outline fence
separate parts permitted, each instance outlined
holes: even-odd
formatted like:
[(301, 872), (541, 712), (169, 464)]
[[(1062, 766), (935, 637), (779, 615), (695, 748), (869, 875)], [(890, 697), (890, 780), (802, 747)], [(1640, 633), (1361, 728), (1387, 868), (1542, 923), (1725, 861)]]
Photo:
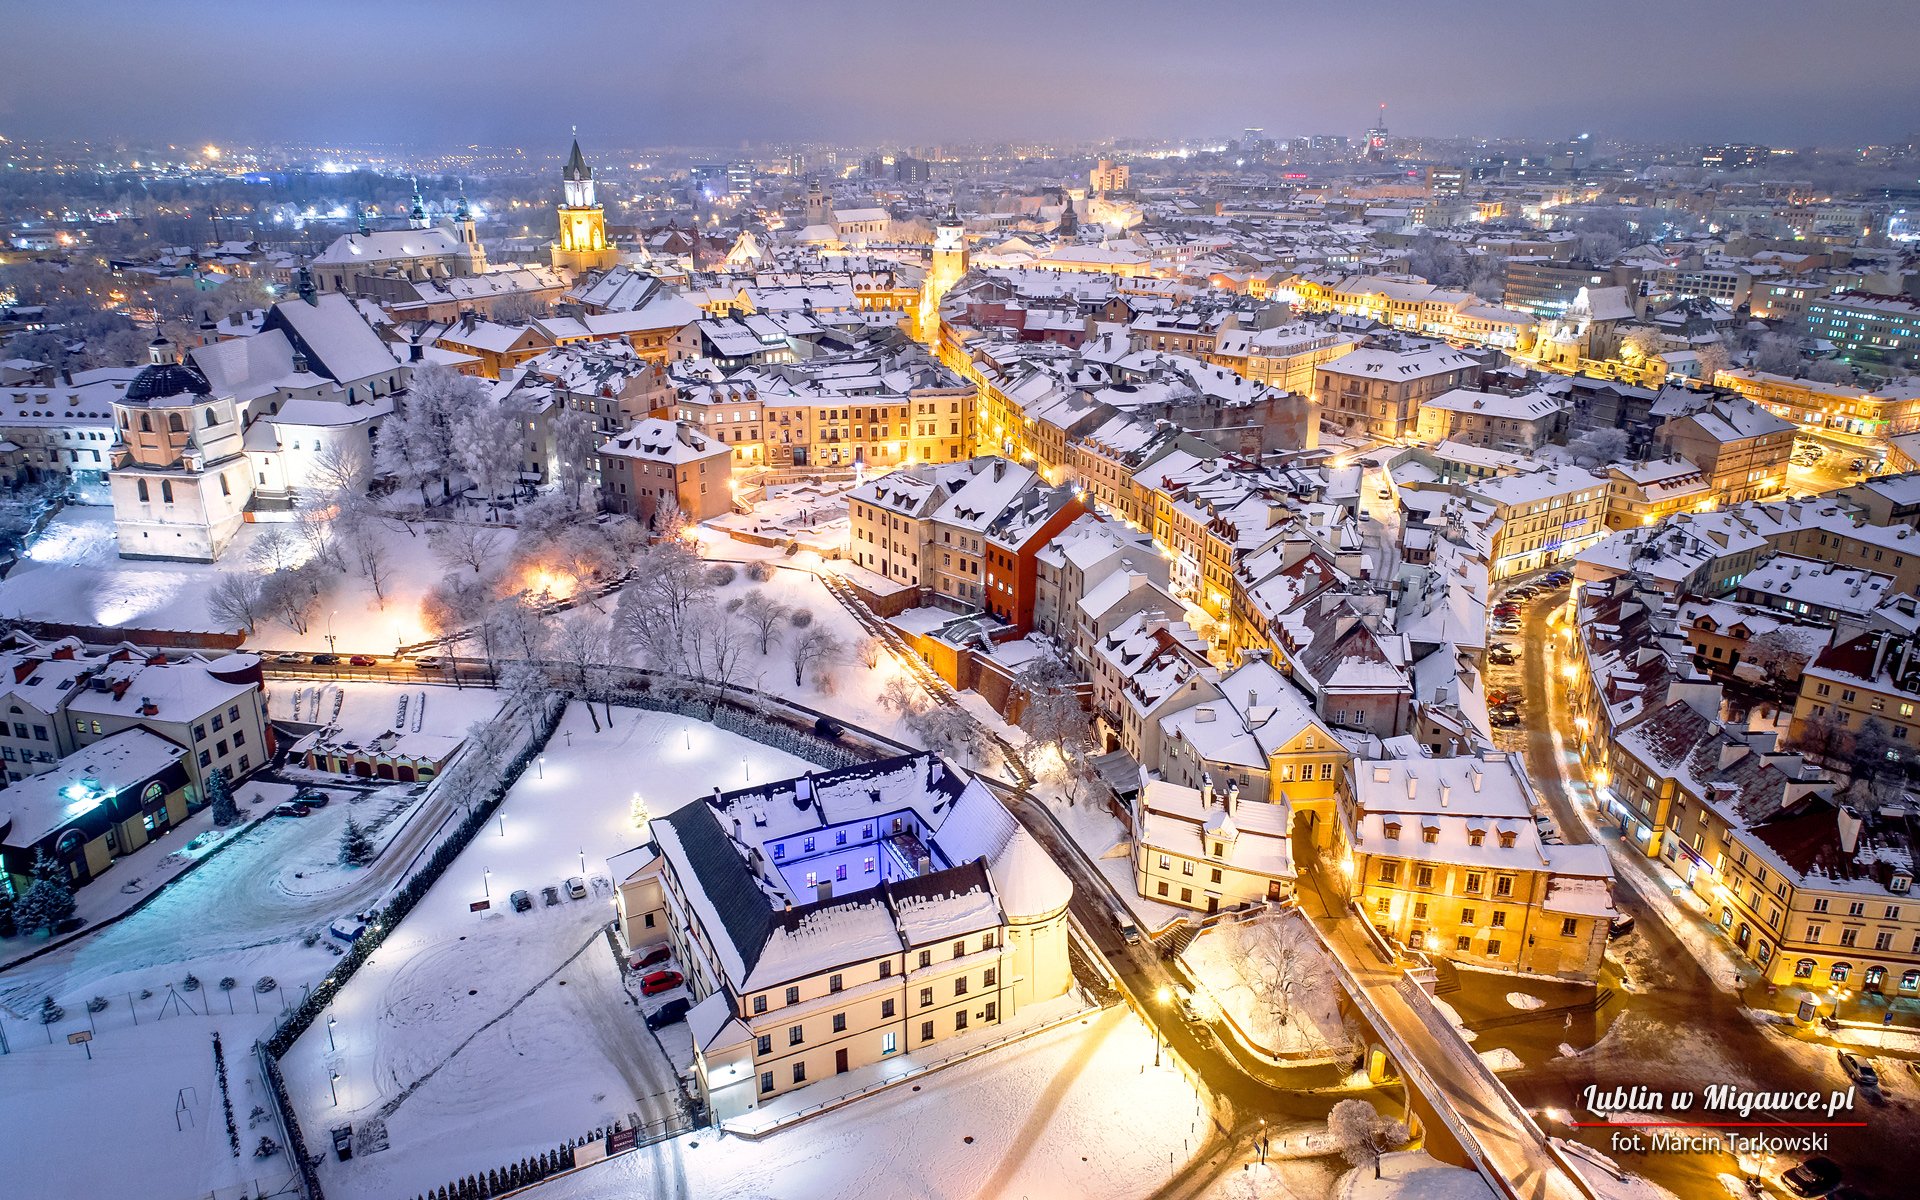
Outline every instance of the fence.
[(555, 695), (543, 695), (537, 702), (539, 708), (528, 716), (531, 735), (512, 759), (505, 764), (450, 837), (440, 843), (427, 863), (394, 892), (391, 900), (337, 964), (317, 983), (305, 1000), (281, 1021), (273, 1034), (258, 1047), (287, 1150), (300, 1173), (308, 1200), (325, 1200), (315, 1168), (321, 1158), (308, 1154), (299, 1121), (285, 1088), (277, 1062), (317, 1018), (340, 988), (345, 986), (486, 824), (517, 778), (535, 761), (558, 725), (565, 707)]

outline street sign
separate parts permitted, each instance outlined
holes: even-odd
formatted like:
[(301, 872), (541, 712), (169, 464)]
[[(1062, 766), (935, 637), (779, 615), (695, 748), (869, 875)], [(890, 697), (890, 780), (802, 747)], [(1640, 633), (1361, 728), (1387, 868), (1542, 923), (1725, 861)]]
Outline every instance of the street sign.
[(477, 902), (471, 902), (469, 908), (469, 912), (482, 912), (490, 909), (491, 905), (489, 900), (484, 900)]
[(615, 1129), (607, 1135), (607, 1156), (613, 1156), (634, 1149), (637, 1138), (637, 1129)]
[(80, 1031), (69, 1034), (68, 1039), (69, 1044), (81, 1044), (89, 1042), (93, 1039), (93, 1034), (89, 1031)]

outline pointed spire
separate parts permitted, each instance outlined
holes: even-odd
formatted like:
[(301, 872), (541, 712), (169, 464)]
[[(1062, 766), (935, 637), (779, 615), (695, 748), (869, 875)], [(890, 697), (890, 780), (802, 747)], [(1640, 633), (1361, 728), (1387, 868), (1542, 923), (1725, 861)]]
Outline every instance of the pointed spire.
[(370, 234), (370, 225), (366, 206), (361, 202), (356, 202), (355, 206), (356, 212), (356, 231), (361, 237)]
[(417, 177), (412, 177), (413, 189), (412, 203), (409, 215), (411, 224), (415, 228), (425, 228), (427, 224), (427, 215), (422, 194), (419, 187)]
[(585, 162), (577, 137), (577, 126), (576, 135), (573, 140), (570, 154), (563, 172), (563, 181), (584, 181), (592, 178), (592, 172)]

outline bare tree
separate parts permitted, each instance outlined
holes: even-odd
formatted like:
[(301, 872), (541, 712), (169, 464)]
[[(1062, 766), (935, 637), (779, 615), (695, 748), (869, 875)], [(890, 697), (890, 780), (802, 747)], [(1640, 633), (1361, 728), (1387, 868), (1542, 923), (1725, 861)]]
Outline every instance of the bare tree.
[(450, 569), (461, 566), (470, 567), (475, 574), (481, 573), (491, 560), (500, 545), (501, 537), (496, 528), (464, 522), (452, 522), (436, 526), (428, 532), (429, 547), (437, 560)]
[(745, 656), (749, 643), (749, 633), (733, 616), (714, 613), (711, 618), (700, 623), (695, 630), (696, 660), (700, 677), (712, 686), (715, 698), (729, 689), (738, 686), (744, 671)]
[(780, 629), (788, 611), (787, 606), (767, 595), (763, 591), (755, 590), (741, 601), (738, 611), (741, 618), (756, 636), (759, 653), (764, 656), (768, 654), (772, 645), (778, 638)]
[(1856, 382), (1856, 373), (1854, 368), (1846, 362), (1834, 359), (1824, 359), (1812, 363), (1807, 367), (1806, 376), (1813, 381), (1822, 383), (1852, 385)]
[(319, 608), (320, 594), (320, 573), (312, 562), (301, 567), (280, 571), (264, 578), (261, 601), (264, 608), (299, 634), (306, 633), (312, 618)]
[(488, 398), (455, 414), (453, 445), (460, 465), (464, 468), (490, 501), (510, 492), (522, 461), (523, 428), (524, 413), (517, 400)]
[(1404, 1122), (1386, 1119), (1368, 1101), (1355, 1098), (1340, 1101), (1328, 1113), (1328, 1130), (1344, 1159), (1355, 1168), (1372, 1165), (1376, 1179), (1380, 1177), (1380, 1160), (1385, 1153), (1409, 1143), (1410, 1134)]
[(1027, 763), (1029, 770), (1040, 771), (1046, 760), (1056, 753), (1060, 761), (1061, 782), (1071, 789), (1070, 801), (1076, 801), (1087, 774), (1082, 765), (1091, 750), (1091, 722), (1080, 698), (1080, 677), (1064, 659), (1051, 654), (1031, 660), (1016, 676), (1013, 684), (1022, 700), (1019, 725), (1028, 735)]
[(345, 540), (355, 566), (370, 583), (379, 606), (384, 610), (387, 584), (391, 573), (388, 549), (382, 536), (382, 522), (368, 512), (348, 523)]
[(294, 535), (305, 550), (310, 562), (316, 562), (335, 571), (346, 570), (346, 564), (335, 530), (337, 511), (330, 505), (305, 504), (297, 507), (295, 513)]
[(789, 647), (789, 655), (794, 668), (794, 682), (796, 687), (802, 685), (808, 672), (825, 663), (841, 653), (844, 649), (838, 639), (822, 627), (814, 626), (800, 632)]
[(1608, 427), (1589, 430), (1581, 434), (1567, 444), (1577, 463), (1590, 466), (1621, 462), (1626, 456), (1630, 442), (1630, 436), (1625, 429)]
[(1302, 930), (1285, 915), (1237, 926), (1233, 970), (1255, 999), (1269, 1014), (1278, 1028), (1288, 1026), (1295, 1013), (1294, 993), (1307, 980), (1314, 966), (1314, 960)]
[(604, 669), (611, 656), (610, 628), (606, 619), (590, 609), (582, 608), (573, 611), (561, 622), (550, 652), (554, 658), (564, 663), (588, 711), (596, 732), (600, 730), (600, 723), (593, 713), (593, 701), (598, 690), (595, 682), (603, 677)]
[(699, 616), (711, 612), (711, 585), (707, 582), (704, 565), (693, 548), (678, 539), (669, 539), (652, 546), (637, 565), (634, 581), (620, 591), (613, 623), (615, 643), (629, 650), (644, 653), (655, 668), (687, 674), (693, 673), (695, 650), (691, 634)]
[(208, 612), (217, 619), (244, 630), (249, 636), (254, 632), (257, 624), (269, 611), (263, 599), (262, 583), (258, 577), (240, 572), (230, 572), (222, 575), (211, 590), (208, 601)]
[(862, 639), (858, 646), (860, 661), (869, 671), (877, 668), (886, 651), (885, 643), (879, 637), (869, 636)]
[(589, 463), (596, 453), (598, 440), (593, 418), (585, 412), (569, 405), (561, 408), (552, 418), (551, 427), (557, 458), (557, 491), (568, 499), (572, 508), (579, 509), (583, 503), (585, 487), (589, 476)]
[(293, 535), (279, 524), (264, 525), (247, 552), (248, 560), (263, 572), (271, 574), (292, 568), (303, 558), (302, 549)]
[(486, 401), (486, 389), (478, 380), (458, 374), (443, 364), (430, 363), (416, 369), (407, 390), (396, 399), (396, 411), (382, 423), (376, 447), (376, 466), (400, 486), (419, 488), (423, 507), (430, 503), (428, 485), (438, 481), (443, 496), (450, 494), (452, 476), (459, 467), (454, 438), (459, 414)]
[(1753, 364), (1757, 370), (1771, 374), (1786, 376), (1799, 376), (1805, 365), (1799, 338), (1790, 334), (1780, 333), (1769, 333), (1760, 338), (1755, 353)]

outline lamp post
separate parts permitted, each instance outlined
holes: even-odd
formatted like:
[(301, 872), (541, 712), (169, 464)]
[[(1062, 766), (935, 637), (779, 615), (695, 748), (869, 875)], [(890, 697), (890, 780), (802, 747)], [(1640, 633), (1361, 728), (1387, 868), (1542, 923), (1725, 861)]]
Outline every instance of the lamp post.
[(327, 1030), (329, 1042), (329, 1048), (332, 1052), (337, 1049), (334, 1036), (334, 1028), (337, 1022), (330, 1012), (327, 1022)]
[[(1157, 1068), (1161, 1064), (1162, 1035), (1156, 1018), (1153, 1029), (1155, 1042), (1155, 1060), (1154, 1064)], [(1171, 999), (1171, 990), (1163, 985), (1156, 993), (1156, 1001), (1163, 1011)]]
[(483, 868), (483, 896), (490, 899), (490, 868)]
[(330, 1071), (330, 1090), (332, 1094), (333, 1103), (336, 1108), (339, 1104), (337, 1089), (337, 1082), (341, 1075), (336, 1071)]
[(337, 610), (330, 610), (328, 616), (328, 631), (325, 637), (330, 655), (336, 648), (336, 638), (333, 629), (333, 621)]
[(579, 850), (580, 862), (580, 867), (582, 876), (586, 875), (586, 865), (584, 851), (583, 847)]
[(544, 779), (544, 754), (537, 757), (538, 778)]

